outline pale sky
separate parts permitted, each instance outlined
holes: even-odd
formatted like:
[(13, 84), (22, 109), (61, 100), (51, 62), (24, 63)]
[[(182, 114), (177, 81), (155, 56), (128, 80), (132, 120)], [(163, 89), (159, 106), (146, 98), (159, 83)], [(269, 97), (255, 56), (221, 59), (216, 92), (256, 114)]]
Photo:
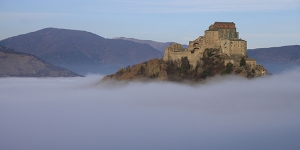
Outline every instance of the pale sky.
[(125, 37), (166, 42), (170, 41), (185, 44), (199, 36), (203, 35), (208, 26), (216, 21), (229, 22), (235, 22), (236, 26), (241, 38), (248, 41), (248, 48), (271, 47), (289, 45), (300, 45), (300, 0), (213, 0), (153, 0), (149, 1), (143, 0), (52, 0), (48, 1), (44, 0), (0, 0), (0, 40), (10, 37), (50, 27), (89, 31), (105, 38)]

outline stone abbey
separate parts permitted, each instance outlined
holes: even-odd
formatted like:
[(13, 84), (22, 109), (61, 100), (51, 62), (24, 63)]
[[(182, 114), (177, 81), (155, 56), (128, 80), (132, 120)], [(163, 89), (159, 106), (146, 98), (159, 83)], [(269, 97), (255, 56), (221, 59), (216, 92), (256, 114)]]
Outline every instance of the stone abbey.
[(235, 23), (231, 22), (215, 22), (214, 24), (210, 25), (208, 30), (205, 31), (204, 36), (200, 36), (196, 39), (194, 41), (190, 41), (187, 49), (183, 48), (181, 44), (172, 44), (165, 49), (163, 60), (166, 61), (174, 61), (179, 60), (183, 57), (187, 57), (192, 68), (195, 68), (198, 63), (200, 63), (201, 58), (203, 58), (204, 52), (212, 50), (217, 51), (218, 54), (224, 55), (225, 59), (224, 58), (224, 63), (225, 67), (228, 63), (232, 63), (235, 66), (239, 66), (242, 58), (245, 58), (246, 63), (250, 68), (254, 68), (256, 65), (256, 60), (254, 59), (248, 58), (247, 53), (247, 41), (243, 40), (244, 39), (239, 38), (239, 34), (236, 29)]
[(173, 81), (203, 81), (208, 77), (212, 77), (216, 75), (236, 75), (249, 78), (254, 78), (269, 74), (267, 70), (261, 65), (256, 65), (256, 60), (254, 59), (248, 58), (247, 51), (247, 41), (240, 38), (235, 25), (233, 22), (216, 22), (208, 27), (210, 28), (204, 32), (204, 36), (200, 36), (193, 41), (190, 41), (187, 48), (182, 47), (182, 45), (174, 43), (165, 49), (163, 60), (157, 58), (129, 67), (120, 69), (117, 73), (103, 77), (104, 80), (111, 79), (123, 80), (146, 79), (155, 79)]

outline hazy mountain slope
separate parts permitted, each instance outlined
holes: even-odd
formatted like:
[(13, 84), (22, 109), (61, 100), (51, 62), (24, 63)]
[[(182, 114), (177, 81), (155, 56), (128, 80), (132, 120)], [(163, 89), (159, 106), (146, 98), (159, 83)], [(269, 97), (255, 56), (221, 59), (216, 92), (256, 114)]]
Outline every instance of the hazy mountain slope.
[(281, 73), (283, 71), (289, 70), (300, 66), (300, 45), (294, 45), (290, 46), (274, 47), (268, 48), (264, 48), (252, 49), (248, 50), (248, 55), (250, 58), (254, 58), (256, 59), (258, 63), (263, 64), (268, 71), (275, 74), (277, 73)]
[(0, 77), (71, 77), (80, 76), (70, 71), (60, 67), (58, 67), (48, 63), (33, 55), (17, 52), (7, 48), (0, 46)]
[(276, 47), (266, 48), (250, 49), (248, 52), (249, 57), (254, 58), (255, 58), (260, 61), (278, 62), (289, 63), (300, 63), (300, 45), (291, 45), (293, 46), (288, 46)]
[(120, 39), (106, 39), (93, 33), (82, 31), (51, 28), (47, 28), (37, 31), (13, 37), (0, 41), (0, 44), (13, 49), (17, 51), (26, 53), (33, 54), (49, 62), (69, 69), (78, 73), (84, 74), (88, 72), (107, 73), (117, 70), (119, 67), (123, 67), (144, 61), (153, 58), (159, 58), (164, 55), (159, 51), (146, 44), (142, 44)]
[[(162, 52), (164, 52), (165, 48), (169, 46), (171, 43), (175, 43), (173, 42), (160, 42), (149, 40), (141, 40), (133, 38), (120, 37), (117, 37), (113, 39), (119, 39), (131, 41), (139, 43), (147, 44), (156, 49)], [(187, 45), (183, 45), (185, 44), (181, 45), (186, 48), (187, 48)]]

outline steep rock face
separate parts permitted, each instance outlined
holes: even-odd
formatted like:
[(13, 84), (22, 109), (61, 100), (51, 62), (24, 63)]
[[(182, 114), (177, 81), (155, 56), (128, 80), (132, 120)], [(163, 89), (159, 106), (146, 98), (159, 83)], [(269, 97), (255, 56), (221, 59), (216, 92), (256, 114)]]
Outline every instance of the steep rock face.
[(147, 61), (149, 62), (145, 62), (135, 65), (134, 65), (131, 67), (127, 66), (129, 67), (119, 69), (115, 74), (105, 76), (104, 79), (104, 80), (108, 79), (125, 80), (134, 80), (138, 79), (142, 80), (147, 79), (154, 79), (167, 80), (166, 65), (163, 61), (156, 58), (154, 59)]
[(55, 66), (44, 61), (39, 58), (35, 57), (37, 56), (22, 53), (16, 52), (10, 49), (0, 46), (0, 77), (74, 77), (79, 76), (79, 75), (72, 72), (63, 68)]
[(157, 59), (153, 59), (146, 62), (135, 65), (131, 67), (122, 68), (114, 74), (105, 76), (102, 80), (106, 80), (110, 79), (117, 80), (143, 80), (152, 79), (168, 81), (174, 81), (178, 82), (186, 80), (191, 81), (202, 81), (209, 77), (212, 77), (216, 75), (230, 75), (228, 74), (236, 75), (248, 78), (253, 78), (262, 76), (268, 74), (267, 70), (261, 65), (257, 65), (256, 67), (252, 68), (246, 65), (244, 66), (235, 66), (229, 62), (225, 67), (224, 62), (227, 56), (223, 54), (217, 55), (219, 54), (211, 54), (210, 56), (206, 56), (201, 59), (195, 69), (192, 69), (187, 58), (182, 58), (180, 62), (176, 61), (172, 61), (168, 62), (161, 60)]
[(157, 77), (162, 79), (165, 78), (166, 72), (167, 71), (164, 71), (166, 67), (166, 66), (157, 59), (152, 59), (154, 60), (149, 60), (146, 66), (145, 73), (147, 77)]

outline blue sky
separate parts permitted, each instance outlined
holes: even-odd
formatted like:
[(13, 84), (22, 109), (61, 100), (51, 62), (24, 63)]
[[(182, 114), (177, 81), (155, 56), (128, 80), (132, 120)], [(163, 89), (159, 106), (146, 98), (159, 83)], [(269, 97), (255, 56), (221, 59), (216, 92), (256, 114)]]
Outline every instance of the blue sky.
[(53, 0), (49, 1), (41, 0), (0, 0), (0, 40), (10, 37), (50, 27), (81, 30), (92, 32), (106, 38), (121, 37), (127, 37), (152, 40), (163, 42), (172, 41), (185, 44), (203, 34), (210, 24), (212, 24), (216, 21), (226, 21), (235, 22), (236, 26), (241, 38), (248, 41), (248, 48), (268, 47), (300, 44), (300, 0), (225, 0), (201, 0), (203, 1), (195, 0), (154, 0), (150, 1), (132, 0)]

